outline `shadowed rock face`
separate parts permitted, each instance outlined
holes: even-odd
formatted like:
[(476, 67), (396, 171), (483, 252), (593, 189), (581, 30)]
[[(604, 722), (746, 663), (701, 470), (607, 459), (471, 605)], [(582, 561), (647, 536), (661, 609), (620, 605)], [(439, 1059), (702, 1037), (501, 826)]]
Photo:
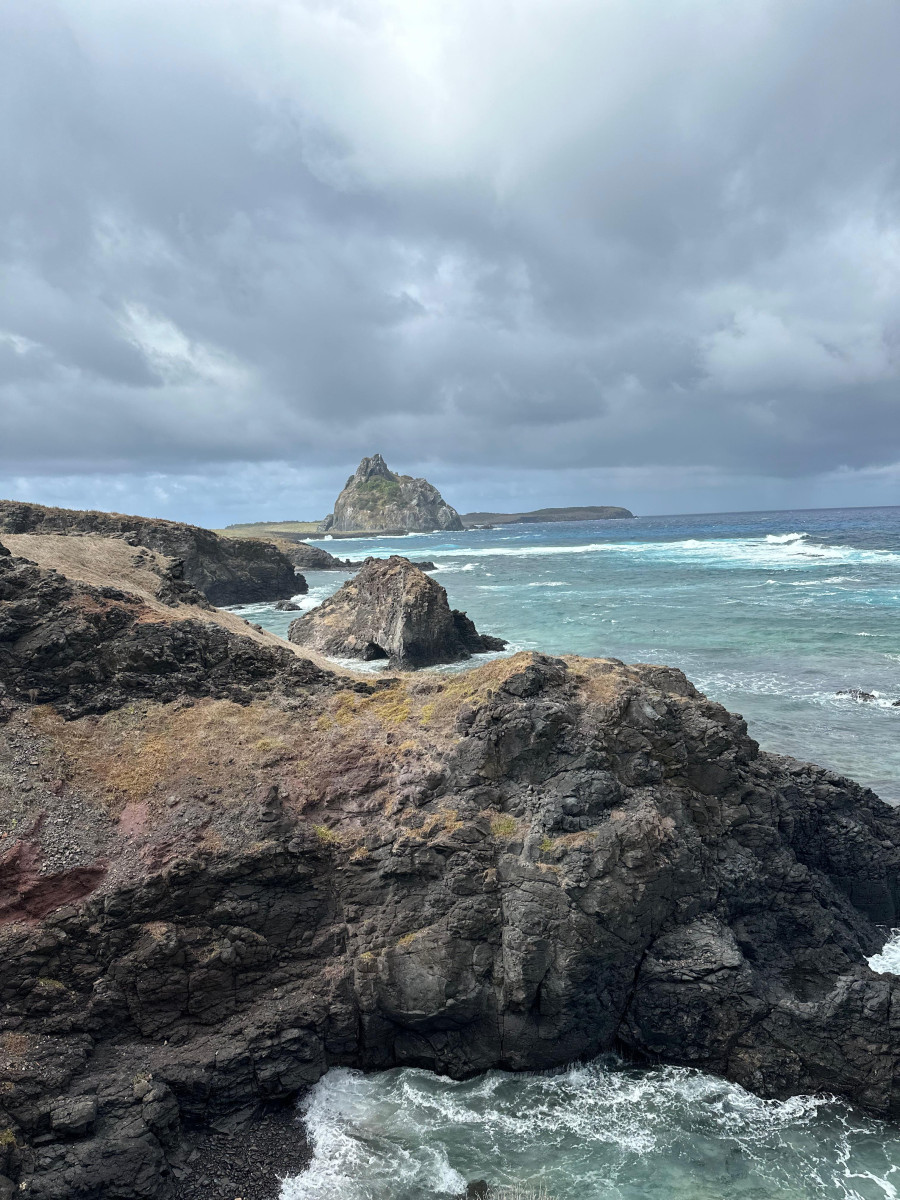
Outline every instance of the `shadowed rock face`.
[(322, 531), (388, 531), (427, 532), (433, 530), (463, 530), (463, 524), (456, 510), (444, 502), (439, 492), (425, 480), (395, 474), (387, 466), (380, 453), (363, 459), (355, 474), (349, 478), (335, 505), (334, 513), (321, 524)]
[(293, 643), (310, 647), (329, 656), (366, 660), (387, 659), (399, 668), (410, 669), (468, 659), (472, 654), (505, 648), (505, 640), (479, 634), (465, 613), (450, 609), (444, 588), (403, 557), (393, 556), (387, 560), (367, 558), (355, 577), (317, 607), (291, 623), (288, 636)]
[(256, 539), (232, 539), (220, 537), (211, 531), (181, 523), (103, 512), (60, 509), (13, 501), (0, 501), (0, 533), (95, 533), (133, 538), (133, 545), (141, 545), (182, 562), (182, 579), (198, 589), (212, 603), (219, 606), (277, 600), (308, 590), (305, 580), (296, 574), (293, 564), (273, 545)]
[(242, 701), (276, 688), (294, 689), (326, 674), (286, 648), (268, 647), (201, 620), (164, 621), (136, 597), (113, 587), (95, 588), (41, 568), (0, 548), (0, 693), (38, 703), (54, 702), (69, 717), (117, 708), (137, 697), (171, 700), (180, 695), (223, 695)]
[[(900, 1119), (900, 977), (873, 974), (864, 962), (900, 917), (900, 815), (858, 785), (812, 765), (760, 752), (741, 718), (704, 699), (678, 670), (521, 653), (454, 676), (405, 675), (372, 688), (316, 673), (288, 689), (277, 654), (269, 663), (269, 686), (243, 707), (200, 695), (192, 706), (159, 704), (148, 682), (157, 660), (132, 658), (117, 678), (117, 712), (65, 721), (28, 703), (24, 686), (79, 661), (118, 662), (138, 619), (126, 599), (107, 597), (2, 556), (0, 804), (8, 839), (0, 921), (0, 1118), (0, 1171), (40, 1200), (128, 1200), (167, 1195), (183, 1133), (264, 1100), (288, 1099), (336, 1063), (371, 1069), (414, 1064), (458, 1077), (490, 1068), (546, 1068), (611, 1049), (715, 1071), (766, 1096), (822, 1091), (840, 1094), (882, 1116)], [(103, 674), (81, 680), (80, 711), (97, 710), (109, 684)], [(66, 623), (89, 600), (88, 641)], [(233, 637), (228, 657), (238, 670), (242, 639)], [(53, 831), (66, 822), (62, 851)]]

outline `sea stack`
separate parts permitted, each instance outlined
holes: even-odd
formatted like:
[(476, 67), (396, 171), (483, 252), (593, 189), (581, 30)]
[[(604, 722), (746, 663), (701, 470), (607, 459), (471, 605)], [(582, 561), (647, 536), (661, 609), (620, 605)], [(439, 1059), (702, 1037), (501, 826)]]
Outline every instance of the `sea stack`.
[(367, 558), (356, 576), (319, 606), (290, 624), (289, 641), (334, 657), (365, 660), (387, 659), (397, 668), (410, 669), (463, 660), (476, 653), (504, 649), (507, 643), (502, 639), (480, 634), (465, 613), (450, 609), (445, 589), (406, 559), (394, 555), (387, 560)]
[(428, 532), (436, 530), (461, 531), (464, 527), (459, 514), (445, 502), (436, 488), (424, 479), (398, 475), (391, 471), (379, 453), (362, 460), (354, 475), (350, 477), (336, 501), (334, 511), (320, 526), (321, 532)]

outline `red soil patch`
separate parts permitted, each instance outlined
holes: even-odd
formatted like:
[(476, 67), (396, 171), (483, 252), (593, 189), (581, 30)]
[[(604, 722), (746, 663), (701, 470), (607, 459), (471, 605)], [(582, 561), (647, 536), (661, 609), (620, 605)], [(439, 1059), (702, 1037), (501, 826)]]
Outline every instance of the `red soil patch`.
[(0, 860), (0, 924), (18, 921), (37, 921), (55, 909), (74, 903), (91, 893), (106, 875), (106, 864), (78, 867), (45, 876), (40, 876), (41, 851), (35, 844), (18, 842)]

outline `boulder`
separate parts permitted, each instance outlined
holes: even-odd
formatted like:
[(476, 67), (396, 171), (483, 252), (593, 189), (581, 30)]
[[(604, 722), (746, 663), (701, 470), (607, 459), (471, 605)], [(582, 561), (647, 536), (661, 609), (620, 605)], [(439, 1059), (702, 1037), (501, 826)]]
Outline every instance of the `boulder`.
[(479, 634), (465, 613), (450, 609), (445, 589), (406, 559), (395, 555), (387, 559), (367, 558), (355, 577), (319, 606), (291, 623), (288, 636), (293, 643), (313, 648), (329, 656), (364, 660), (385, 659), (398, 668), (411, 669), (467, 659), (473, 654), (505, 648), (505, 640)]
[(356, 531), (383, 532), (393, 530), (405, 532), (427, 532), (435, 530), (459, 531), (465, 528), (457, 511), (445, 502), (436, 488), (424, 479), (398, 475), (390, 471), (380, 453), (362, 460), (354, 475), (349, 478), (335, 505), (334, 511), (320, 526), (321, 531), (347, 532)]
[(275, 609), (279, 611), (286, 611), (297, 612), (301, 611), (300, 606), (289, 600), (279, 600), (275, 606)]

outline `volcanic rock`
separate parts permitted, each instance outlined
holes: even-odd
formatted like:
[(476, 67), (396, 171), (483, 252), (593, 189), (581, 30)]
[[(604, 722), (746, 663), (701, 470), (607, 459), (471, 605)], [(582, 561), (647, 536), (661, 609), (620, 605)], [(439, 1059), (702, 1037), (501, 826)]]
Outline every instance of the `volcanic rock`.
[(295, 568), (301, 571), (310, 570), (329, 570), (356, 571), (360, 565), (359, 561), (337, 558), (322, 548), (309, 545), (301, 541), (290, 542), (279, 537), (277, 544), (282, 553), (291, 561)]
[(289, 600), (279, 600), (274, 607), (277, 611), (289, 611), (296, 612), (301, 611), (300, 606)]
[(287, 637), (296, 644), (311, 647), (329, 656), (367, 660), (388, 659), (395, 667), (410, 669), (467, 659), (474, 653), (503, 649), (507, 644), (504, 640), (479, 634), (465, 613), (450, 609), (444, 588), (407, 560), (397, 555), (386, 559), (367, 558), (356, 576), (320, 605), (292, 623)]
[(222, 537), (209, 530), (177, 522), (104, 512), (61, 509), (14, 501), (0, 501), (0, 533), (93, 533), (123, 537), (135, 546), (144, 546), (180, 562), (181, 579), (198, 590), (213, 604), (218, 606), (271, 601), (283, 595), (306, 592), (306, 580), (296, 574), (293, 564), (275, 547), (269, 543), (252, 538), (236, 539)]
[(463, 525), (458, 513), (444, 501), (436, 488), (424, 479), (398, 475), (390, 471), (380, 453), (362, 460), (355, 474), (349, 478), (335, 505), (334, 512), (319, 526), (322, 531), (382, 531), (428, 532), (434, 530), (462, 531)]
[(114, 587), (98, 588), (69, 580), (55, 571), (42, 570), (27, 559), (0, 555), (0, 693), (38, 703), (54, 702), (69, 717), (116, 708), (136, 697), (170, 700), (182, 695), (228, 696), (243, 701), (272, 689), (293, 691), (326, 674), (289, 650), (233, 635), (219, 625), (195, 619), (165, 621), (139, 599)]
[[(199, 1130), (237, 1128), (259, 1105), (289, 1102), (333, 1064), (372, 1070), (409, 1064), (462, 1079), (485, 1069), (545, 1069), (610, 1050), (716, 1072), (764, 1096), (835, 1093), (882, 1117), (900, 1120), (900, 976), (873, 973), (866, 961), (900, 920), (900, 814), (863, 787), (819, 767), (759, 751), (742, 718), (707, 700), (676, 669), (523, 653), (458, 674), (401, 676), (371, 687), (306, 666), (304, 683), (279, 653), (225, 632), (226, 646), (204, 641), (203, 621), (165, 620), (128, 597), (78, 585), (10, 556), (0, 556), (0, 685), (16, 702), (0, 730), (0, 893), (0, 1176), (36, 1200), (142, 1200), (170, 1197), (191, 1168), (184, 1148)], [(144, 624), (169, 655), (146, 654)], [(65, 833), (65, 864), (51, 865), (61, 828)], [(188, 689), (168, 704), (167, 677)], [(249, 1160), (254, 1139), (235, 1132)]]

